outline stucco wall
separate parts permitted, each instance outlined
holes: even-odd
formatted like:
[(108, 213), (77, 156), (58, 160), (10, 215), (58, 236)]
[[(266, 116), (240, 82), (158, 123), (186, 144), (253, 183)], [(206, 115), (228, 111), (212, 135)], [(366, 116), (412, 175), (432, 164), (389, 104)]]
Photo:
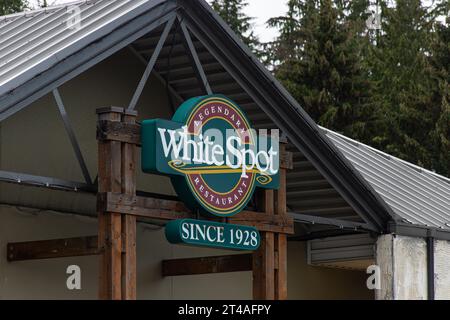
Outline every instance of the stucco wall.
[[(78, 193), (72, 193), (0, 183), (0, 203), (19, 204), (41, 209), (19, 209), (15, 206), (0, 206), (0, 298), (39, 298), (43, 299), (68, 298), (97, 298), (97, 257), (84, 257), (8, 263), (6, 259), (6, 242), (12, 242), (96, 235), (96, 219), (64, 214), (59, 214), (45, 210), (51, 207), (63, 212), (77, 212), (95, 216), (95, 196)], [(52, 96), (48, 95), (0, 124), (0, 169), (81, 181), (81, 171), (75, 158)], [(201, 276), (162, 278), (160, 274), (161, 259), (222, 254), (224, 251), (193, 248), (168, 245), (161, 230), (140, 224), (138, 228), (138, 297), (142, 299), (167, 299), (171, 298), (210, 299), (217, 298), (230, 299), (251, 298), (251, 272)], [(97, 143), (95, 138), (96, 122), (95, 108), (106, 106), (127, 107), (143, 71), (143, 65), (128, 51), (124, 50), (61, 87), (60, 92), (93, 180), (97, 173)], [(372, 298), (372, 294), (365, 287), (365, 273), (313, 267), (306, 264), (305, 243), (289, 243), (288, 278), (289, 298)], [(171, 118), (166, 89), (155, 78), (151, 78), (138, 105), (139, 119), (152, 118)], [(138, 173), (138, 189), (150, 192), (174, 194), (169, 178)], [(82, 270), (82, 291), (67, 291), (66, 286), (66, 267), (71, 264), (78, 264)]]
[(376, 263), (381, 269), (381, 286), (376, 295), (377, 299), (398, 300), (414, 299), (421, 300), (427, 299), (427, 251), (425, 239), (388, 234), (379, 237), (377, 242), (376, 257)]
[[(396, 299), (400, 300), (409, 299), (418, 299), (422, 300), (428, 298), (427, 259), (427, 250), (426, 239), (422, 238), (409, 237), (389, 234), (378, 237), (376, 255), (377, 265), (379, 265), (381, 270), (381, 289), (376, 292), (376, 299)], [(434, 261), (435, 275), (434, 279), (435, 291), (435, 299), (450, 299), (450, 241), (435, 240), (434, 251)]]
[(450, 300), (450, 241), (438, 240), (435, 243), (435, 299), (443, 299)]

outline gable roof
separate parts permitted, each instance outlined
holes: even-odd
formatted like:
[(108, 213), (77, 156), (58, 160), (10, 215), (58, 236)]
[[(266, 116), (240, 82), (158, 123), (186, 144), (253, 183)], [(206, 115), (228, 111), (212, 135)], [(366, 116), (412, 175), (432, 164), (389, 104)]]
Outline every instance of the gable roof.
[[(414, 195), (418, 207), (404, 206), (408, 202), (411, 185), (401, 185), (394, 179), (386, 178), (381, 185), (372, 170), (376, 162), (378, 175), (391, 164), (381, 161), (373, 162), (372, 166), (363, 165), (366, 158), (372, 156), (372, 150), (354, 144), (333, 132), (321, 130), (289, 94), (252, 54), (231, 30), (204, 1), (176, 0), (96, 0), (75, 2), (83, 13), (80, 29), (70, 29), (67, 24), (68, 16), (67, 5), (13, 15), (0, 18), (0, 121), (6, 118), (97, 63), (157, 28), (177, 15), (181, 16), (195, 38), (252, 99), (257, 105), (287, 136), (291, 144), (295, 146), (353, 209), (370, 224), (370, 230), (385, 231), (389, 221), (407, 221), (411, 223), (450, 229), (448, 225), (448, 202), (437, 200), (435, 196), (424, 214), (421, 210), (430, 202), (426, 193), (417, 191)], [(395, 193), (390, 189), (405, 187), (403, 191)], [(448, 186), (443, 184), (444, 195), (448, 194)], [(403, 179), (416, 179), (411, 174)], [(430, 179), (427, 189), (434, 183)], [(447, 216), (443, 213), (447, 207)]]

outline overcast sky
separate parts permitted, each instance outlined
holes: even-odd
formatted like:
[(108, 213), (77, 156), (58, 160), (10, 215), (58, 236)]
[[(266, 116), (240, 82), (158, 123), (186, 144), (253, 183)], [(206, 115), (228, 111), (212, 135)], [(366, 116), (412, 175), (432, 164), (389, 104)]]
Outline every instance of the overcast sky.
[[(279, 16), (283, 14), (287, 11), (286, 0), (248, 0), (249, 5), (246, 9), (246, 13), (251, 17), (255, 18), (254, 22), (254, 27), (257, 34), (262, 41), (269, 41), (273, 39), (276, 35), (276, 30), (266, 28), (265, 23), (268, 19), (275, 16)], [(72, 2), (75, 0), (47, 0), (50, 5), (60, 4)], [(36, 5), (38, 1), (36, 0), (28, 0), (32, 5)]]
[[(287, 6), (286, 4), (288, 0), (247, 0), (249, 5), (246, 9), (246, 14), (249, 16), (254, 18), (253, 25), (254, 23), (254, 28), (261, 41), (266, 42), (273, 40), (277, 36), (277, 31), (273, 29), (267, 28), (265, 24), (268, 19), (272, 17), (283, 15), (287, 12)], [(50, 5), (60, 4), (74, 2), (74, 0), (47, 0)], [(37, 5), (38, 0), (28, 0), (33, 5)], [(430, 0), (424, 0), (425, 5), (429, 5), (432, 1)], [(442, 19), (444, 22), (444, 17)]]

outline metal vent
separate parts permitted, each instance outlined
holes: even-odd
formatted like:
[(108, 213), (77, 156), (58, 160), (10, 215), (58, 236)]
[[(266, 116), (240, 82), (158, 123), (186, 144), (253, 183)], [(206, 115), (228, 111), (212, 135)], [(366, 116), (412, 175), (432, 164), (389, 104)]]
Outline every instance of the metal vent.
[(370, 265), (374, 263), (374, 246), (375, 240), (368, 234), (356, 234), (354, 235), (340, 236), (311, 240), (307, 242), (307, 252), (308, 264), (318, 266), (322, 266), (358, 270), (365, 270)]

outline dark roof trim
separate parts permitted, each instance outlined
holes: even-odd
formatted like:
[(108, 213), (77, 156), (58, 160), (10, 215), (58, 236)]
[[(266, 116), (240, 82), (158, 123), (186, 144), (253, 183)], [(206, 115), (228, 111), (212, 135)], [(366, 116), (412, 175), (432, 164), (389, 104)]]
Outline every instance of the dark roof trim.
[(427, 238), (429, 237), (440, 240), (445, 240), (450, 241), (450, 230), (435, 228), (427, 226), (422, 226), (402, 223), (396, 222), (390, 222), (388, 225), (387, 233), (391, 233), (404, 236)]
[(293, 217), (295, 222), (314, 224), (331, 226), (336, 227), (340, 229), (350, 229), (354, 231), (360, 231), (364, 230), (369, 231), (376, 231), (371, 228), (365, 223), (356, 222), (343, 220), (332, 218), (326, 218), (324, 217), (305, 214), (294, 212), (288, 212), (289, 215)]
[(319, 128), (314, 122), (273, 76), (262, 65), (244, 45), (216, 13), (203, 1), (185, 1), (179, 0), (178, 4), (185, 10), (184, 18), (191, 31), (258, 104), (284, 133), (288, 136), (290, 140), (316, 167), (321, 173), (362, 218), (379, 231), (386, 230), (387, 224), (395, 215), (392, 211), (355, 169), (351, 164), (321, 132)]

